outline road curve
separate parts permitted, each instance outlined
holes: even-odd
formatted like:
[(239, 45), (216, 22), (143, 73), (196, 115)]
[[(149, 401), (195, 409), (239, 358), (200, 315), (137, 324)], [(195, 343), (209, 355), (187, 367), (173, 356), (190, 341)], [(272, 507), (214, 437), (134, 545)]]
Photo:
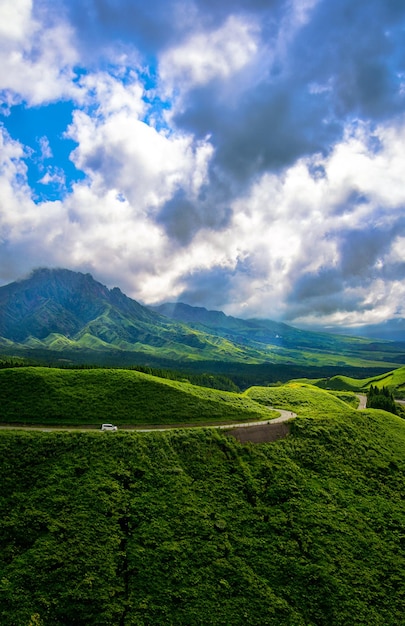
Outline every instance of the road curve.
[[(296, 417), (296, 413), (272, 407), (267, 407), (281, 414), (277, 418), (251, 422), (246, 422), (222, 424), (211, 424), (209, 425), (194, 423), (190, 425), (153, 427), (148, 428), (135, 426), (131, 427), (118, 428), (119, 431), (127, 432), (131, 431), (142, 432), (158, 432), (183, 429), (198, 428), (229, 429), (256, 426), (279, 423), (288, 421)], [(80, 428), (81, 427), (45, 426), (23, 426), (10, 424), (6, 425), (2, 424), (0, 429), (29, 430), (47, 432), (59, 431), (80, 432), (94, 432), (94, 427)], [(101, 431), (97, 427), (96, 432)]]
[(356, 394), (357, 398), (359, 399), (359, 403), (358, 410), (361, 410), (366, 409), (367, 399), (367, 395), (363, 394)]

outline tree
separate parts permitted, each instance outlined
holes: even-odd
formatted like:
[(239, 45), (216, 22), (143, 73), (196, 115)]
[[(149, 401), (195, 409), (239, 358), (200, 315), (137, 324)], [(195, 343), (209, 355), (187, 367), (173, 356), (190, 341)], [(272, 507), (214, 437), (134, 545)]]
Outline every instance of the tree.
[(367, 401), (366, 408), (372, 408), (381, 409), (392, 413), (397, 414), (396, 404), (392, 394), (387, 387), (377, 388), (379, 387), (371, 385), (367, 397)]

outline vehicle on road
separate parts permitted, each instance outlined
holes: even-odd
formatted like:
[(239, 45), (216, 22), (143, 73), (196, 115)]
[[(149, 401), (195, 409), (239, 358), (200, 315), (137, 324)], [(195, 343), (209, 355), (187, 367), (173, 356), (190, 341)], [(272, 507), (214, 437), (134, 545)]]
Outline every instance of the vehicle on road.
[(101, 427), (101, 431), (117, 431), (117, 426), (114, 425), (109, 423), (103, 423)]

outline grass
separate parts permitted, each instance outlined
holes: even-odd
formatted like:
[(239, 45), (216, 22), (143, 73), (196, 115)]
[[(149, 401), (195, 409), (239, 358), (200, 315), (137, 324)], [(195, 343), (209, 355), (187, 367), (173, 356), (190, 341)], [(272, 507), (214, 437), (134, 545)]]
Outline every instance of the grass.
[[(0, 393), (2, 421), (50, 424), (99, 424), (104, 421), (135, 425), (261, 419), (274, 415), (268, 406), (297, 412), (289, 437), (271, 444), (243, 445), (227, 434), (207, 428), (145, 433), (119, 432), (110, 437), (97, 431), (48, 433), (0, 430), (0, 470), (2, 478), (0, 505), (0, 623), (10, 626), (81, 624), (88, 626), (144, 626), (151, 624), (178, 626), (246, 626), (397, 626), (402, 623), (405, 607), (405, 420), (380, 410), (357, 411), (354, 391), (330, 391), (300, 380), (272, 387), (254, 386), (242, 394), (204, 388), (128, 370), (67, 370), (54, 368), (22, 367), (0, 370)], [(402, 385), (402, 370), (378, 379)]]
[(0, 500), (0, 623), (12, 626), (78, 624), (112, 626), (158, 625), (251, 626), (397, 626), (402, 623), (405, 609), (405, 421), (381, 411), (355, 411), (330, 393), (310, 386), (293, 384), (278, 388), (256, 388), (245, 394), (298, 411), (290, 436), (273, 444), (243, 445), (219, 432), (206, 429), (157, 433), (118, 433), (112, 437), (97, 433), (34, 433), (14, 431), (0, 431), (0, 469), (2, 477), (2, 496)]
[(296, 382), (291, 382), (284, 385), (272, 387), (260, 387), (254, 386), (247, 390), (244, 395), (253, 400), (264, 405), (271, 406), (296, 412), (301, 417), (322, 418), (326, 415), (331, 416), (338, 416), (351, 415), (353, 408), (353, 403), (351, 398), (345, 398), (346, 401), (327, 391), (306, 383)]
[(136, 371), (113, 369), (100, 369), (80, 370), (34, 367), (20, 367), (0, 370), (0, 392), (1, 422), (8, 423), (59, 425), (99, 425), (103, 422), (112, 422), (118, 425), (153, 425), (198, 423), (205, 422), (259, 420), (274, 417), (275, 413), (257, 403), (246, 395), (195, 386), (188, 383), (163, 379)]
[(321, 388), (326, 389), (353, 391), (366, 392), (371, 385), (375, 386), (379, 388), (386, 387), (399, 398), (405, 395), (405, 367), (401, 367), (394, 370), (374, 376), (366, 378), (358, 379), (352, 377), (340, 375), (324, 378), (315, 379), (311, 380), (307, 379), (302, 379), (303, 382), (311, 383)]

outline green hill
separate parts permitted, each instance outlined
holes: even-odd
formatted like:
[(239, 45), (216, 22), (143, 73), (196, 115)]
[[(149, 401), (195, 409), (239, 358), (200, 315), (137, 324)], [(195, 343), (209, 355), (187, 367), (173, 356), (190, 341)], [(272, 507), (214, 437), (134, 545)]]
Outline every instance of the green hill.
[(255, 386), (248, 389), (244, 394), (247, 397), (266, 406), (271, 405), (281, 409), (290, 410), (296, 413), (301, 417), (313, 417), (336, 416), (340, 417), (352, 414), (352, 408), (348, 401), (344, 401), (329, 392), (312, 385), (298, 382), (291, 382), (281, 386), (271, 387), (263, 387)]
[(288, 437), (272, 444), (244, 445), (219, 431), (205, 429), (159, 433), (117, 433), (111, 437), (98, 432), (59, 433), (0, 430), (0, 467), (2, 482), (0, 505), (0, 623), (9, 626), (62, 626), (69, 624), (92, 626), (189, 625), (220, 626), (400, 626), (405, 615), (405, 421), (381, 411), (355, 411), (322, 389), (291, 384), (283, 388), (255, 389), (245, 395), (297, 408), (300, 393), (303, 405)]
[(87, 425), (98, 426), (103, 422), (113, 422), (118, 425), (134, 426), (139, 425), (185, 424), (197, 422), (240, 421), (251, 419), (257, 420), (275, 417), (275, 413), (255, 402), (245, 395), (201, 387), (184, 382), (165, 379), (135, 371), (116, 369), (64, 369), (36, 367), (0, 368), (0, 422), (7, 423), (58, 425)]
[(385, 387), (398, 398), (405, 397), (405, 366), (385, 373), (367, 378), (359, 379), (341, 375), (307, 381), (323, 389), (344, 390), (353, 391), (366, 392), (372, 384), (378, 388)]

